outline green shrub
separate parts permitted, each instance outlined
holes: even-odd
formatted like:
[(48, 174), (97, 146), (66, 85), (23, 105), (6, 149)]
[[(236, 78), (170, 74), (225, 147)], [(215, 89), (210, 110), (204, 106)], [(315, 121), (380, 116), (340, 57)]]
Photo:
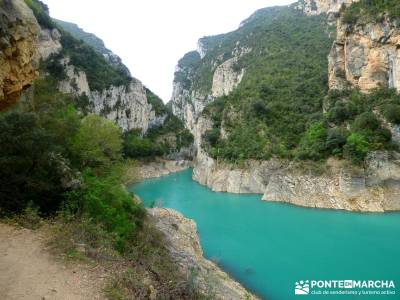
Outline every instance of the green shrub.
[(394, 124), (400, 124), (400, 105), (396, 104), (386, 104), (383, 108), (383, 114), (387, 121)]
[(219, 128), (216, 128), (208, 130), (203, 134), (203, 140), (211, 146), (215, 146), (218, 142), (220, 138), (220, 130)]
[(142, 223), (146, 211), (141, 206), (134, 204), (132, 197), (121, 184), (119, 172), (112, 172), (102, 178), (95, 176), (89, 169), (83, 172), (83, 188), (77, 191), (72, 191), (67, 194), (67, 208), (73, 212), (89, 216), (96, 223), (104, 225), (106, 230), (116, 234), (115, 245), (121, 252), (124, 248), (125, 242), (129, 239), (133, 239), (135, 231), (139, 229)]
[(130, 158), (151, 157), (160, 156), (164, 154), (162, 148), (158, 145), (152, 142), (149, 138), (145, 138), (141, 137), (140, 133), (134, 131), (130, 131), (132, 132), (127, 133), (124, 140), (124, 155)]
[(364, 23), (374, 21), (380, 21), (383, 17), (384, 14), (388, 14), (391, 17), (395, 18), (400, 17), (400, 4), (398, 0), (359, 0), (361, 1), (355, 2), (347, 8), (342, 13), (342, 17), (344, 22), (348, 24), (354, 24), (358, 22), (362, 22)]
[(87, 116), (83, 119), (80, 127), (76, 134), (71, 139), (70, 150), (76, 164), (84, 168), (88, 167), (96, 169), (100, 169), (109, 168), (114, 163), (118, 161), (122, 158), (121, 154), (122, 148), (122, 130), (112, 122), (105, 119), (99, 116), (91, 114)]
[(334, 128), (329, 130), (328, 129), (328, 133), (326, 141), (326, 147), (329, 153), (336, 156), (342, 156), (343, 152), (343, 146), (346, 144), (347, 140), (348, 132), (345, 130), (338, 128)]
[(29, 203), (39, 208), (41, 213), (50, 213), (56, 211), (63, 199), (62, 195), (65, 191), (61, 183), (62, 177), (58, 169), (58, 164), (57, 160), (53, 159), (53, 152), (58, 150), (54, 142), (54, 137), (47, 131), (39, 126), (39, 121), (36, 115), (31, 113), (9, 113), (0, 116), (0, 143), (1, 147), (0, 156), (0, 213), (5, 214), (18, 213), (23, 211)]
[(327, 137), (327, 131), (325, 127), (322, 123), (317, 123), (310, 126), (301, 140), (299, 144), (299, 148), (297, 150), (296, 157), (302, 159), (307, 159), (318, 160), (326, 157), (327, 151), (326, 153), (327, 147), (326, 143)]
[(356, 133), (352, 133), (347, 139), (346, 145), (344, 147), (344, 151), (345, 157), (352, 161), (353, 163), (357, 164), (361, 164), (364, 160), (369, 150), (369, 144), (367, 140), (363, 135)]
[(372, 130), (372, 131), (377, 130), (380, 126), (380, 122), (377, 118), (374, 113), (370, 112), (365, 112), (357, 116), (352, 125), (352, 129), (353, 131)]

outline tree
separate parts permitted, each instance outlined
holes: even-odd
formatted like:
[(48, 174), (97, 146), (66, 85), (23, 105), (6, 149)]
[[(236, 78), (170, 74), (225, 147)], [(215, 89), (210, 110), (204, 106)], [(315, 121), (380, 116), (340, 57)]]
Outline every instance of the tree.
[(52, 155), (56, 149), (54, 143), (54, 138), (44, 129), (39, 126), (37, 117), (33, 114), (29, 113), (12, 113), (0, 116), (0, 143), (1, 147), (0, 156), (0, 214), (18, 213), (25, 209), (29, 203), (40, 208), (42, 212), (46, 213), (55, 211), (58, 207), (62, 200), (62, 195), (65, 191), (61, 183), (61, 175), (57, 167), (57, 162)]
[(70, 150), (75, 161), (77, 163), (83, 168), (89, 167), (94, 169), (108, 167), (113, 163), (121, 159), (122, 143), (122, 132), (115, 124), (99, 116), (91, 114), (84, 118), (80, 127), (75, 136), (71, 140)]

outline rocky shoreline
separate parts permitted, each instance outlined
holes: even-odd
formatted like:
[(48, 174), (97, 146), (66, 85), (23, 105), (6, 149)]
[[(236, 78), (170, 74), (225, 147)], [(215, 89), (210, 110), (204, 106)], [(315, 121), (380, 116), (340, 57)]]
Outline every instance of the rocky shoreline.
[(202, 249), (200, 243), (195, 222), (182, 216), (181, 214), (171, 209), (159, 208), (148, 209), (149, 215), (158, 230), (162, 232), (167, 242), (166, 246), (172, 257), (176, 262), (181, 271), (190, 276), (199, 290), (213, 299), (219, 300), (246, 299), (260, 299), (249, 292), (237, 282), (232, 279), (228, 274), (223, 271), (214, 263), (204, 258)]
[(152, 178), (157, 178), (168, 175), (171, 173), (182, 171), (189, 168), (193, 166), (192, 162), (187, 160), (171, 160), (160, 159), (150, 162), (138, 162), (138, 165), (134, 167), (136, 168), (138, 180), (142, 180)]
[(198, 154), (193, 173), (193, 179), (215, 191), (222, 192), (263, 194), (263, 201), (284, 202), (305, 207), (332, 209), (366, 212), (380, 212), (400, 210), (400, 154), (395, 152), (390, 153), (381, 151), (372, 153), (368, 156), (365, 166), (356, 170), (344, 165), (327, 162), (327, 170), (322, 174), (305, 173), (294, 167), (292, 163), (276, 160), (265, 161), (261, 162), (249, 161), (242, 169), (226, 164), (220, 164), (200, 150)]

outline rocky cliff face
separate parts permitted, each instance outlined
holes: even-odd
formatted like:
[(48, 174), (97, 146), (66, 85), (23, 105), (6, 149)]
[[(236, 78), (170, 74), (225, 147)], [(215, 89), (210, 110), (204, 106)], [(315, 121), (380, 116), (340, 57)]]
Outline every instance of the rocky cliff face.
[(354, 2), (356, 2), (359, 0), (301, 0), (298, 4), (298, 8), (302, 10), (305, 14), (309, 15), (309, 16), (322, 14), (324, 13), (330, 15), (335, 15), (339, 12), (343, 5), (349, 5)]
[(264, 161), (247, 161), (245, 168), (235, 168), (228, 164), (219, 164), (205, 153), (201, 151), (197, 158), (192, 178), (200, 183), (209, 187), (216, 192), (251, 193), (263, 194), (263, 201), (285, 202), (301, 206), (319, 208), (338, 209), (356, 211), (378, 212), (400, 210), (400, 157), (399, 153), (377, 152), (371, 153), (367, 159), (366, 166), (356, 172), (336, 163), (328, 164), (329, 169), (322, 175), (305, 174), (294, 164), (287, 161), (274, 160)]
[[(330, 160), (326, 163), (327, 170), (322, 174), (300, 171), (298, 166), (293, 162), (274, 159), (267, 161), (246, 161), (245, 167), (237, 167), (227, 163), (222, 163), (210, 157), (202, 147), (202, 136), (208, 130), (213, 128), (213, 122), (205, 116), (197, 114), (194, 119), (192, 113), (190, 125), (195, 137), (195, 144), (198, 150), (193, 173), (193, 179), (215, 191), (222, 192), (263, 194), (263, 201), (275, 201), (291, 203), (300, 206), (358, 211), (378, 212), (400, 210), (400, 154), (396, 152), (375, 151), (369, 154), (363, 167), (356, 170), (342, 162)], [(395, 88), (400, 92), (400, 36), (400, 22), (386, 17), (383, 21), (366, 24), (357, 24), (350, 26), (337, 19), (337, 37), (329, 55), (329, 88), (340, 90), (349, 87), (356, 87), (365, 92), (380, 86)], [(350, 5), (353, 1), (306, 1), (299, 4), (307, 15), (327, 14), (330, 21), (335, 22), (342, 5)], [(229, 76), (217, 74), (227, 65), (222, 65), (216, 69), (212, 78), (221, 84), (225, 81), (234, 82)], [(383, 120), (384, 126), (391, 130), (393, 142), (399, 143), (399, 128), (390, 124)], [(200, 57), (204, 59), (209, 51), (208, 45), (203, 41), (199, 46)], [(211, 98), (230, 93), (231, 89), (220, 89), (220, 93), (211, 93)], [(190, 103), (190, 93), (186, 93), (186, 101)], [(221, 135), (224, 131), (222, 122)], [(185, 107), (184, 102), (180, 107)]]
[(22, 0), (4, 0), (0, 2), (0, 101), (0, 110), (5, 109), (14, 104), (20, 95), (21, 91), (32, 83), (37, 75), (35, 68), (35, 60), (37, 53), (36, 48), (39, 31), (39, 27), (37, 22), (31, 11)]
[[(243, 56), (251, 52), (251, 48), (240, 46), (240, 42), (237, 43), (235, 48), (227, 55), (220, 55), (216, 58), (211, 55), (207, 57), (208, 48), (206, 47), (207, 37), (199, 40), (197, 51), (188, 53), (178, 64), (176, 68), (172, 99), (171, 100), (173, 112), (177, 117), (184, 121), (186, 127), (195, 135), (197, 126), (196, 127), (197, 120), (206, 106), (218, 97), (227, 95), (235, 89), (241, 82), (245, 73), (245, 69), (238, 66), (239, 59)], [(204, 86), (200, 86), (196, 83), (203, 80), (199, 78), (198, 68), (202, 65), (208, 69), (209, 76), (213, 79)], [(226, 56), (231, 57), (226, 60)]]
[(366, 92), (379, 86), (394, 88), (400, 91), (400, 20), (391, 20), (386, 16), (382, 22), (350, 25), (344, 23), (339, 19), (337, 25), (337, 37), (329, 56), (329, 85), (331, 89), (342, 89), (347, 86), (351, 86), (358, 87), (361, 91)]
[(69, 63), (69, 59), (67, 58), (61, 61), (66, 71), (67, 79), (60, 82), (59, 87), (60, 91), (67, 93), (71, 93), (77, 96), (88, 96), (89, 104), (88, 110), (93, 113), (103, 116), (119, 125), (124, 131), (128, 131), (132, 129), (141, 129), (142, 133), (146, 133), (149, 128), (160, 123), (166, 117), (162, 116), (157, 116), (150, 103), (148, 102), (144, 87), (140, 81), (133, 78), (128, 86), (113, 86), (102, 91), (91, 91), (89, 85), (85, 72), (76, 70), (74, 66)]
[[(117, 86), (113, 85), (102, 90), (91, 90), (87, 74), (82, 70), (73, 65), (68, 55), (64, 56), (58, 61), (63, 67), (65, 72), (66, 78), (58, 83), (60, 92), (69, 93), (87, 99), (87, 112), (98, 114), (114, 122), (125, 131), (136, 129), (140, 130), (144, 135), (150, 127), (162, 125), (166, 117), (165, 115), (157, 115), (147, 98), (145, 88), (139, 80), (132, 78), (128, 84)], [(60, 41), (62, 37), (62, 33), (56, 28), (50, 29), (46, 28), (42, 28), (40, 32), (38, 47), (39, 58), (43, 60), (47, 59), (52, 55), (62, 52), (62, 45)], [(83, 39), (88, 38), (95, 45), (100, 45), (94, 49), (104, 56), (107, 62), (128, 76), (129, 72), (122, 63), (120, 58), (104, 47), (103, 41), (91, 34), (86, 33), (81, 30), (75, 25), (76, 30), (80, 30), (78, 34), (74, 30), (73, 33)], [(68, 29), (67, 25), (72, 23), (64, 23), (64, 28)]]
[(233, 280), (217, 266), (212, 262), (204, 258), (202, 249), (198, 238), (196, 224), (191, 220), (184, 218), (181, 214), (169, 209), (154, 208), (148, 210), (150, 215), (154, 221), (155, 226), (163, 233), (167, 241), (167, 248), (177, 263), (179, 268), (185, 273), (195, 272), (197, 275), (195, 279), (195, 283), (201, 291), (215, 299), (221, 300), (226, 299), (259, 299), (249, 293), (238, 283)]

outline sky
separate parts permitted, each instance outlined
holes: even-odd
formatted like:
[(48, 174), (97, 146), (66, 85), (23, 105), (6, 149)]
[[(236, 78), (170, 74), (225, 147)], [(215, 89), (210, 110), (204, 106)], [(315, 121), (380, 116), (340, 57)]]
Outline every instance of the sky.
[(214, 35), (231, 31), (237, 29), (240, 23), (258, 9), (269, 6), (286, 5), (295, 2), (295, 0), (111, 0), (43, 0), (49, 7), (51, 17), (75, 23), (84, 30), (95, 34), (105, 42), (105, 46), (121, 57), (124, 63), (130, 70), (133, 76), (162, 98), (164, 102), (168, 102), (172, 94), (173, 78), (175, 67), (179, 59), (186, 53), (196, 49), (198, 39), (204, 36)]

